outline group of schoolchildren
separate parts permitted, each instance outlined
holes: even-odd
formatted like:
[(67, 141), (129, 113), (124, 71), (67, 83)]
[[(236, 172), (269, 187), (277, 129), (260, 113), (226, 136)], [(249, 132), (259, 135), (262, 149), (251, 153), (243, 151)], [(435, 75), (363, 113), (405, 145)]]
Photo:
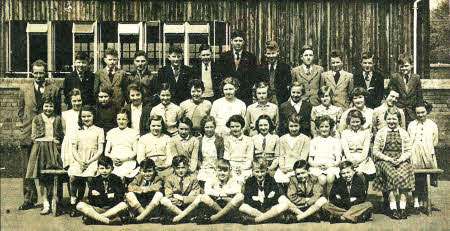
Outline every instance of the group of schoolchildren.
[[(158, 218), (161, 223), (167, 224), (193, 220), (203, 224), (229, 221), (246, 223), (319, 221), (325, 217), (332, 222), (365, 222), (371, 218), (373, 205), (366, 201), (369, 182), (373, 180), (373, 189), (382, 191), (389, 216), (395, 219), (407, 219), (407, 193), (414, 190), (414, 214), (423, 210), (423, 193), (418, 185), (423, 184), (424, 179), (415, 179), (413, 168), (437, 168), (434, 147), (437, 143), (437, 125), (426, 117), (430, 109), (426, 102), (404, 106), (405, 112), (398, 106), (400, 94), (409, 94), (391, 82), (385, 93), (385, 100), (372, 110), (366, 104), (372, 100), (367, 87), (353, 87), (353, 75), (341, 70), (342, 62), (339, 56), (332, 56), (332, 72), (321, 73), (323, 68), (311, 64), (312, 48), (306, 47), (302, 53), (303, 65), (292, 70), (293, 79), (283, 91), (288, 91), (288, 99), (284, 101), (281, 91), (275, 93), (273, 75), (269, 70), (268, 81), (256, 82), (250, 92), (254, 102), (248, 106), (236, 96), (241, 81), (234, 77), (223, 77), (218, 88), (216, 79), (189, 79), (184, 86), (190, 93), (190, 99), (183, 98), (181, 89), (173, 89), (177, 82), (164, 81), (153, 87), (138, 66), (136, 81), (129, 81), (124, 92), (121, 81), (114, 81), (121, 70), (104, 68), (94, 82), (97, 105), (85, 104), (87, 94), (93, 95), (91, 91), (76, 87), (68, 93), (70, 108), (59, 117), (55, 111), (57, 102), (36, 88), (36, 96), (42, 95), (42, 112), (33, 118), (31, 136), (33, 142), (27, 167), (26, 179), (39, 179), (43, 204), (42, 215), (50, 214), (50, 202), (51, 177), (39, 172), (45, 169), (66, 169), (69, 175), (71, 216), (83, 215), (83, 223), (123, 224), (129, 222), (146, 222)], [(406, 73), (396, 74), (399, 79), (410, 75), (411, 60), (403, 57), (400, 66)], [(39, 80), (42, 64), (33, 63), (33, 75)], [(106, 52), (105, 63), (114, 63), (114, 52)], [(179, 53), (169, 53), (170, 62), (179, 62)], [(182, 68), (174, 68), (173, 73), (180, 79), (183, 72)], [(323, 76), (314, 91), (317, 72)], [(102, 79), (111, 85), (120, 84), (116, 88), (99, 83)], [(303, 74), (312, 79), (306, 82), (300, 80)], [(87, 200), (83, 199), (87, 185), (89, 189)], [(416, 118), (406, 129), (407, 119)], [(411, 88), (407, 81), (397, 83)], [(151, 95), (152, 87), (157, 89), (157, 95)], [(22, 209), (30, 208), (30, 204), (23, 204)], [(224, 97), (216, 97), (219, 91)]]

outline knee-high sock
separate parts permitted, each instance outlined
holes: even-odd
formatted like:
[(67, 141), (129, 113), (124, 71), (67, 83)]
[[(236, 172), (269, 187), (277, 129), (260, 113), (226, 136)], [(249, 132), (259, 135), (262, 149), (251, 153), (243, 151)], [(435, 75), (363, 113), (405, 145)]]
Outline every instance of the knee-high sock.
[(173, 218), (173, 222), (178, 222), (190, 213), (196, 208), (197, 208), (201, 201), (201, 199), (202, 195), (198, 195), (192, 203), (184, 210), (179, 214)]
[(161, 200), (163, 197), (162, 193), (158, 192), (153, 196), (152, 200), (149, 205), (146, 206), (140, 214), (136, 219), (137, 221), (141, 221), (150, 214), (153, 209), (159, 205)]
[(105, 213), (101, 214), (103, 216), (109, 218), (116, 215), (122, 211), (126, 210), (128, 206), (127, 205), (125, 202), (122, 202), (120, 203), (106, 211)]
[(310, 207), (304, 212), (301, 214), (297, 215), (297, 221), (300, 221), (310, 216), (315, 213), (326, 203), (327, 203), (327, 199), (325, 197), (321, 197)]
[(263, 213), (247, 204), (243, 204), (239, 207), (239, 211), (243, 212), (251, 216), (256, 217), (261, 216)]
[(170, 211), (176, 214), (177, 214), (177, 215), (182, 213), (182, 210), (177, 207), (178, 206), (173, 205), (171, 201), (167, 198), (165, 197), (161, 199), (161, 204), (165, 207)]
[[(244, 198), (245, 197), (241, 194), (238, 194), (233, 197), (233, 198), (224, 208), (219, 210), (215, 215), (211, 216), (211, 221), (215, 221), (219, 219), (232, 210), (238, 207), (242, 202)], [(220, 207), (217, 203), (213, 201), (216, 205), (220, 208)]]
[(287, 204), (278, 204), (274, 206), (271, 209), (260, 216), (259, 216), (255, 218), (255, 222), (258, 223), (263, 222), (280, 214), (285, 211), (289, 208), (289, 205)]
[(109, 219), (103, 216), (97, 212), (94, 208), (87, 204), (83, 202), (79, 202), (76, 207), (77, 209), (78, 210), (87, 216), (97, 221), (101, 222), (105, 224), (109, 224)]
[(131, 209), (133, 213), (137, 213), (140, 214), (145, 210), (139, 202), (136, 196), (133, 192), (129, 192), (125, 194), (125, 199), (127, 203)]
[(202, 202), (208, 206), (212, 208), (218, 212), (222, 209), (219, 204), (212, 199), (212, 198), (205, 194), (204, 194), (202, 198)]

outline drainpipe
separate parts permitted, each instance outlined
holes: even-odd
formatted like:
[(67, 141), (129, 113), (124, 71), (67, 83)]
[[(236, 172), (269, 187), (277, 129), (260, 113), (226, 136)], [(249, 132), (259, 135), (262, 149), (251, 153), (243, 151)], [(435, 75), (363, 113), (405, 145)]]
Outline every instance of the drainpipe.
[(414, 14), (413, 29), (413, 67), (413, 71), (416, 75), (417, 71), (417, 15), (418, 3), (422, 0), (416, 0), (413, 5)]

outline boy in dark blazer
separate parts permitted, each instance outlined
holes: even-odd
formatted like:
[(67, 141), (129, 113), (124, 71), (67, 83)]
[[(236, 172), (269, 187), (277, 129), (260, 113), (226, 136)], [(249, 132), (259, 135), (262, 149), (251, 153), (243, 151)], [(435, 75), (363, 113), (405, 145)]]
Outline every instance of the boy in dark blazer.
[(364, 222), (370, 219), (373, 207), (371, 203), (366, 201), (367, 193), (364, 179), (362, 175), (355, 174), (352, 162), (348, 161), (344, 161), (339, 165), (340, 169), (340, 178), (335, 181), (330, 192), (329, 203), (327, 203), (323, 206), (323, 210), (330, 215), (330, 222), (348, 222), (357, 223)]
[(256, 56), (251, 53), (244, 50), (245, 46), (245, 34), (242, 32), (233, 32), (231, 35), (231, 42), (232, 50), (224, 53), (223, 54), (220, 62), (222, 66), (223, 76), (229, 77), (233, 77), (239, 80), (240, 87), (236, 95), (237, 98), (245, 102), (247, 106), (253, 103), (253, 97), (252, 93), (253, 87), (258, 81), (255, 74), (256, 66)]
[(202, 98), (208, 100), (212, 103), (215, 100), (221, 97), (224, 94), (221, 91), (220, 85), (222, 80), (222, 74), (220, 69), (220, 65), (215, 62), (213, 62), (211, 58), (212, 54), (211, 47), (207, 44), (202, 44), (199, 49), (201, 62), (194, 65), (193, 70), (193, 74), (194, 78), (198, 78), (204, 83), (205, 89), (203, 93)]
[(90, 224), (94, 221), (100, 222), (104, 224), (122, 224), (123, 216), (121, 213), (127, 209), (127, 205), (124, 201), (125, 188), (120, 177), (111, 173), (113, 169), (113, 164), (112, 159), (106, 156), (101, 156), (98, 161), (98, 176), (94, 177), (88, 181), (89, 192), (88, 193), (88, 203), (80, 202), (76, 205), (77, 210), (84, 214), (83, 221), (86, 224)]
[(156, 90), (154, 81), (155, 77), (148, 68), (148, 64), (147, 55), (145, 51), (140, 50), (136, 52), (134, 58), (134, 63), (135, 69), (128, 75), (127, 80), (127, 87), (131, 84), (140, 84), (142, 89), (142, 99), (144, 103), (153, 106), (157, 105), (159, 102), (159, 98)]
[(95, 76), (89, 69), (89, 56), (84, 52), (78, 52), (75, 56), (75, 61), (74, 63), (75, 71), (71, 72), (64, 80), (63, 85), (64, 101), (67, 106), (68, 110), (72, 108), (71, 101), (71, 94), (72, 90), (76, 88), (80, 90), (82, 99), (82, 103), (85, 105), (95, 105), (96, 99), (94, 92), (94, 84)]
[[(143, 102), (143, 90), (142, 86), (138, 83), (133, 83), (128, 86), (128, 95), (131, 102), (125, 106), (128, 115), (129, 121), (129, 127), (139, 131), (140, 136), (146, 135), (149, 131), (149, 127), (147, 123), (149, 116), (150, 118), (150, 113), (153, 107), (148, 103)], [(135, 118), (135, 116), (139, 116), (139, 118)]]
[(192, 79), (192, 72), (191, 68), (182, 64), (182, 60), (183, 50), (178, 46), (171, 46), (169, 50), (169, 57), (170, 65), (165, 66), (159, 69), (158, 74), (155, 80), (155, 85), (157, 89), (157, 92), (159, 92), (163, 83), (168, 83), (172, 92), (172, 102), (177, 105), (178, 105), (185, 100), (190, 98), (190, 89), (187, 88), (189, 80)]
[(381, 73), (374, 70), (375, 62), (376, 62), (376, 58), (372, 53), (367, 52), (363, 53), (361, 58), (360, 63), (362, 67), (362, 72), (359, 72), (354, 75), (354, 87), (361, 87), (367, 90), (368, 94), (365, 103), (368, 108), (374, 109), (380, 106), (383, 99), (384, 85), (384, 77)]
[(288, 126), (288, 119), (291, 114), (295, 113), (300, 116), (300, 132), (310, 137), (312, 136), (311, 131), (311, 117), (312, 105), (307, 101), (302, 100), (302, 98), (305, 93), (305, 88), (304, 83), (299, 82), (295, 81), (291, 83), (289, 88), (290, 96), (289, 100), (280, 105), (279, 111), (280, 121), (279, 130), (280, 136), (289, 133)]

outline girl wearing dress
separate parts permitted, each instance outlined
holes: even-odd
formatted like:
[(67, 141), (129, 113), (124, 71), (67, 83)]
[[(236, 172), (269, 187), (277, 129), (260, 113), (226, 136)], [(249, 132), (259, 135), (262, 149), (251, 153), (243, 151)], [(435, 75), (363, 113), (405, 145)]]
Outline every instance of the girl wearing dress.
[(61, 141), (63, 137), (63, 131), (60, 117), (54, 115), (54, 103), (50, 98), (44, 97), (43, 100), (43, 112), (32, 119), (32, 132), (31, 136), (33, 143), (27, 168), (26, 178), (31, 179), (39, 179), (40, 191), (43, 201), (43, 208), (40, 213), (42, 215), (46, 215), (50, 214), (49, 191), (53, 185), (53, 176), (40, 174), (42, 170), (51, 169), (62, 169), (63, 166), (59, 150)]
[(256, 94), (257, 102), (248, 106), (245, 117), (246, 121), (246, 129), (250, 137), (251, 137), (259, 133), (255, 130), (256, 126), (256, 120), (262, 115), (267, 115), (275, 126), (275, 130), (278, 126), (279, 121), (278, 106), (268, 101), (269, 92), (271, 92), (268, 84), (264, 82), (261, 82), (256, 85)]
[[(414, 174), (412, 165), (408, 162), (411, 156), (411, 141), (407, 132), (398, 125), (401, 118), (400, 112), (394, 108), (390, 108), (385, 115), (385, 119), (387, 123), (387, 127), (384, 127), (379, 130), (375, 138), (373, 150), (373, 155), (378, 158), (376, 163), (377, 173), (373, 186), (375, 190), (389, 193), (389, 197), (390, 217), (393, 219), (406, 219), (407, 217), (406, 207), (407, 197), (407, 193), (414, 189)], [(400, 212), (397, 208), (397, 203), (395, 194), (399, 189), (400, 199)]]
[(72, 207), (72, 212), (70, 213), (76, 214), (76, 205), (84, 196), (86, 184), (86, 178), (96, 176), (98, 158), (102, 155), (104, 144), (104, 130), (94, 125), (95, 116), (96, 112), (94, 107), (90, 105), (86, 105), (81, 108), (78, 120), (79, 128), (74, 134), (72, 141), (72, 161), (68, 170), (68, 174), (70, 178), (71, 196), (70, 200)]
[(201, 187), (204, 187), (205, 182), (209, 181), (214, 178), (216, 173), (215, 168), (215, 164), (217, 160), (223, 158), (224, 152), (224, 142), (223, 138), (215, 133), (216, 123), (214, 117), (210, 116), (206, 116), (202, 118), (200, 124), (201, 128), (201, 132), (203, 136), (199, 137), (199, 150), (198, 159), (200, 168), (198, 173), (197, 178)]
[(61, 156), (63, 164), (64, 169), (68, 169), (72, 160), (72, 138), (78, 129), (79, 128), (78, 124), (78, 120), (80, 111), (82, 104), (82, 99), (80, 90), (76, 89), (73, 89), (70, 94), (71, 94), (71, 99), (72, 109), (62, 112), (62, 125), (64, 132), (64, 138), (62, 143), (61, 152)]
[(289, 184), (289, 177), (290, 177), (296, 174), (293, 170), (294, 163), (299, 160), (307, 160), (310, 149), (310, 138), (304, 134), (300, 133), (300, 122), (301, 120), (299, 116), (295, 114), (288, 117), (288, 125), (289, 133), (282, 136), (279, 141), (280, 151), (279, 149), (278, 167), (276, 170), (274, 177), (277, 183)]
[(112, 103), (113, 94), (113, 90), (111, 88), (102, 86), (98, 93), (98, 101), (97, 105), (96, 110), (94, 125), (100, 128), (103, 128), (105, 134), (113, 128), (117, 127), (116, 118), (119, 109), (116, 105)]
[(315, 137), (311, 141), (309, 157), (309, 163), (311, 166), (310, 170), (311, 174), (317, 176), (321, 185), (326, 189), (326, 194), (328, 197), (333, 183), (336, 177), (339, 177), (340, 170), (338, 166), (341, 161), (341, 153), (342, 153), (340, 141), (336, 138), (330, 136), (332, 130), (334, 126), (334, 120), (330, 117), (326, 115), (316, 118), (315, 123), (317, 132), (319, 136)]
[(170, 141), (170, 137), (164, 133), (166, 128), (163, 117), (159, 115), (154, 115), (149, 117), (148, 123), (149, 129), (150, 127), (150, 132), (143, 136), (139, 138), (138, 145), (137, 161), (140, 163), (146, 158), (150, 158), (155, 162), (157, 171), (159, 176), (165, 177), (171, 174), (172, 172), (170, 168), (172, 164), (172, 157), (169, 147)]
[(129, 179), (134, 177), (138, 173), (139, 169), (135, 167), (137, 167), (136, 159), (137, 151), (137, 144), (139, 135), (138, 131), (127, 126), (129, 121), (127, 111), (125, 108), (122, 108), (117, 115), (117, 121), (118, 127), (112, 129), (107, 133), (106, 137), (106, 141), (105, 156), (110, 157), (113, 161), (114, 167), (112, 173), (122, 178), (125, 182), (129, 182), (125, 178)]
[[(408, 132), (412, 141), (412, 147), (411, 163), (414, 169), (434, 169), (438, 167), (434, 148), (438, 142), (438, 127), (432, 120), (426, 118), (433, 106), (425, 102), (424, 103), (420, 103), (415, 106), (416, 119), (409, 124), (408, 128)], [(424, 175), (418, 175), (415, 182), (416, 187), (413, 193), (414, 201), (414, 213), (425, 212), (423, 205), (424, 204), (425, 194), (424, 190), (426, 180)], [(437, 180), (433, 175), (432, 184), (436, 186)]]
[(188, 157), (189, 161), (189, 170), (192, 172), (196, 172), (198, 165), (198, 159), (199, 143), (198, 139), (191, 134), (193, 125), (192, 121), (187, 117), (181, 117), (178, 123), (178, 134), (172, 138), (169, 146), (172, 156), (181, 155)]
[(273, 177), (278, 166), (279, 150), (280, 146), (279, 143), (279, 139), (278, 135), (271, 133), (275, 130), (275, 126), (271, 119), (268, 115), (262, 115), (255, 121), (255, 130), (259, 133), (252, 137), (254, 148), (254, 158), (261, 157), (265, 159), (268, 164), (268, 171)]
[(177, 123), (179, 119), (180, 119), (182, 115), (182, 111), (180, 107), (171, 101), (172, 95), (172, 91), (168, 83), (163, 83), (159, 92), (159, 96), (161, 103), (156, 106), (152, 108), (150, 116), (158, 115), (162, 117), (165, 125), (166, 126), (165, 131), (170, 137), (177, 136)]
[(351, 95), (352, 103), (353, 107), (348, 109), (343, 113), (339, 123), (339, 127), (338, 129), (340, 134), (341, 132), (348, 128), (347, 123), (346, 124), (348, 114), (351, 110), (356, 109), (360, 110), (366, 119), (362, 126), (363, 126), (363, 129), (368, 129), (366, 130), (372, 131), (372, 123), (373, 109), (369, 108), (365, 106), (365, 100), (368, 95), (368, 94), (367, 90), (361, 87), (358, 87), (353, 90)]
[[(313, 107), (311, 113), (311, 132), (313, 136), (313, 137), (317, 137), (318, 135), (315, 124), (314, 122), (317, 117), (327, 115), (335, 121), (335, 124), (338, 124), (341, 116), (343, 112), (341, 107), (335, 106), (331, 104), (333, 95), (333, 93), (332, 89), (328, 86), (324, 86), (319, 89), (318, 94), (320, 105), (316, 106)], [(333, 128), (332, 132), (332, 136), (336, 136), (336, 128)]]
[(239, 81), (232, 77), (228, 77), (223, 80), (221, 84), (221, 88), (225, 96), (221, 98), (214, 101), (212, 107), (210, 115), (216, 119), (217, 128), (216, 126), (216, 134), (217, 134), (223, 137), (230, 134), (230, 129), (226, 126), (227, 122), (232, 115), (239, 115), (244, 117), (246, 112), (246, 106), (244, 102), (234, 96), (236, 92), (239, 88)]

